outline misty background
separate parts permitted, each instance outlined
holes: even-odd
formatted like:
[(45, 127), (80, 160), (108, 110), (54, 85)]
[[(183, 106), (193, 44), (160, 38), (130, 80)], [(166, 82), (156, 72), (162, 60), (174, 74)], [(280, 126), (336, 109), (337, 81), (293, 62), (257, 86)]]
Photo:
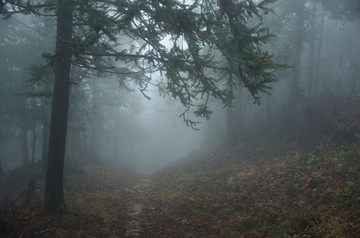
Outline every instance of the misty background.
[[(185, 124), (180, 115), (185, 110), (177, 100), (161, 95), (157, 86), (151, 86), (144, 90), (133, 85), (124, 83), (124, 75), (110, 76), (105, 72), (94, 73), (74, 65), (72, 73), (71, 104), (68, 129), (66, 161), (87, 160), (102, 160), (123, 166), (141, 173), (150, 174), (191, 153), (195, 150), (212, 149), (225, 144), (229, 145), (245, 140), (254, 121), (268, 120), (286, 109), (290, 117), (288, 122), (301, 119), (304, 115), (290, 112), (309, 99), (326, 100), (327, 95), (344, 96), (349, 98), (357, 96), (359, 92), (360, 68), (360, 20), (357, 14), (341, 14), (334, 9), (317, 1), (279, 0), (272, 5), (273, 13), (264, 16), (264, 23), (276, 36), (264, 47), (273, 54), (276, 62), (288, 64), (289, 68), (278, 71), (280, 81), (272, 86), (271, 95), (262, 94), (260, 105), (254, 104), (252, 96), (243, 88), (233, 88), (235, 97), (232, 107), (226, 108), (214, 101), (211, 105), (212, 115), (209, 120), (197, 118), (192, 119), (200, 122), (195, 130)], [(0, 159), (3, 169), (8, 170), (20, 165), (40, 161), (47, 155), (47, 144), (50, 113), (52, 78), (51, 70), (42, 66), (45, 60), (42, 54), (54, 52), (55, 21), (52, 17), (25, 15), (16, 15), (9, 19), (0, 21)], [(137, 43), (123, 37), (122, 43), (124, 47)], [(153, 78), (159, 77), (155, 72)], [(250, 130), (254, 134), (256, 130)]]

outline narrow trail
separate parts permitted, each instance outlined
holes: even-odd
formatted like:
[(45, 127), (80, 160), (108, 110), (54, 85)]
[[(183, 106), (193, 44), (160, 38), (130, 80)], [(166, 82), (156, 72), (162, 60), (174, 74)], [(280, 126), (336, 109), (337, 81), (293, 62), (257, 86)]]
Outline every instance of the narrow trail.
[(127, 228), (125, 233), (125, 237), (141, 237), (141, 233), (143, 232), (142, 226), (143, 220), (142, 213), (145, 207), (148, 206), (147, 200), (151, 197), (151, 181), (147, 178), (143, 178), (135, 185), (131, 188), (127, 189), (128, 192), (132, 194), (130, 202), (128, 205), (128, 219)]

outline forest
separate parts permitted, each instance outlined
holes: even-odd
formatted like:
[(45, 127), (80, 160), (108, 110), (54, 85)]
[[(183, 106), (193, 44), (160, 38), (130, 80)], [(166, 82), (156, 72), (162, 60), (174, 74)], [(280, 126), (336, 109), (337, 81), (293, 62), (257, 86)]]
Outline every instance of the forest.
[(0, 237), (8, 238), (53, 237), (86, 238), (95, 237), (124, 238), (128, 237), (163, 238), (359, 238), (360, 232), (360, 0), (4, 0), (0, 0)]

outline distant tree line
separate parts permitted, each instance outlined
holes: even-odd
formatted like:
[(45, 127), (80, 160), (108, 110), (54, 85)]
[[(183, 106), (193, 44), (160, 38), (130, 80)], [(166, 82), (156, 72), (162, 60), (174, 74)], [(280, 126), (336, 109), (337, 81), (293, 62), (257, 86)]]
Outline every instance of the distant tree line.
[[(265, 16), (264, 23), (276, 37), (268, 42), (265, 47), (274, 55), (277, 62), (283, 62), (289, 65), (291, 69), (278, 72), (279, 81), (270, 95), (262, 95), (262, 106), (253, 106), (248, 103), (249, 97), (246, 91), (238, 90), (236, 98), (233, 102), (233, 107), (228, 107), (227, 112), (228, 142), (234, 144), (247, 139), (243, 137), (245, 131), (252, 121), (266, 119), (277, 113), (284, 104), (289, 104), (288, 108), (295, 113), (286, 123), (295, 125), (302, 116), (294, 112), (302, 109), (304, 103), (308, 101), (326, 97), (325, 94), (332, 94), (338, 96), (357, 96), (360, 91), (359, 45), (358, 40), (360, 36), (359, 26), (360, 8), (360, 2), (356, 0), (321, 0), (317, 1), (301, 0), (279, 0), (270, 5), (275, 13)], [(290, 110), (287, 115), (291, 115)]]

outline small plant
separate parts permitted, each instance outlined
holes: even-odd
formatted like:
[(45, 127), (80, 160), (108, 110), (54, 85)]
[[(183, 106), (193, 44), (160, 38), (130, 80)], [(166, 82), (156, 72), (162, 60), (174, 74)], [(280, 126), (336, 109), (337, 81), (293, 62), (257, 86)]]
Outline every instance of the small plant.
[(291, 238), (291, 236), (287, 233), (285, 224), (283, 223), (279, 223), (281, 224), (277, 224), (274, 228), (274, 233), (276, 237), (283, 238)]
[(253, 228), (256, 224), (256, 222), (254, 218), (250, 216), (246, 216), (242, 221), (241, 219), (240, 225), (245, 228), (248, 229), (249, 229)]
[(353, 199), (357, 202), (360, 202), (360, 186), (351, 181), (347, 181), (344, 186), (343, 189), (342, 195), (346, 198), (349, 199)]
[(346, 195), (351, 195), (352, 191), (352, 189), (353, 191), (355, 186), (354, 183), (351, 181), (346, 181), (344, 188), (344, 191)]
[(317, 156), (312, 153), (309, 153), (307, 158), (306, 163), (307, 165), (311, 165), (317, 162), (319, 159)]
[(266, 220), (264, 223), (263, 221), (262, 228), (263, 232), (261, 236), (261, 238), (265, 238), (269, 236), (268, 235), (272, 227)]
[(308, 181), (308, 186), (313, 189), (318, 187), (320, 185), (326, 182), (325, 178), (321, 176), (311, 176)]
[(277, 222), (282, 219), (281, 218), (280, 211), (278, 209), (270, 207), (267, 207), (257, 212), (257, 215), (258, 219), (264, 221), (272, 223)]
[(287, 155), (286, 158), (287, 165), (290, 167), (294, 167), (298, 165), (299, 163), (299, 155), (297, 154), (293, 155)]
[(227, 208), (222, 208), (220, 211), (218, 216), (217, 217), (221, 220), (225, 220), (230, 216), (231, 212), (231, 210)]
[(356, 197), (355, 196), (355, 201), (360, 204), (360, 196)]
[(235, 237), (232, 231), (228, 229), (225, 231), (225, 237), (227, 238), (231, 238)]
[(354, 156), (355, 155), (357, 155), (357, 152), (355, 148), (348, 147), (343, 149), (340, 152), (341, 157), (345, 159), (348, 159)]
[(319, 219), (319, 215), (314, 209), (310, 208), (305, 208), (298, 211), (293, 214), (292, 219), (293, 224), (297, 229), (302, 230), (306, 229), (306, 228), (314, 223), (317, 223)]

